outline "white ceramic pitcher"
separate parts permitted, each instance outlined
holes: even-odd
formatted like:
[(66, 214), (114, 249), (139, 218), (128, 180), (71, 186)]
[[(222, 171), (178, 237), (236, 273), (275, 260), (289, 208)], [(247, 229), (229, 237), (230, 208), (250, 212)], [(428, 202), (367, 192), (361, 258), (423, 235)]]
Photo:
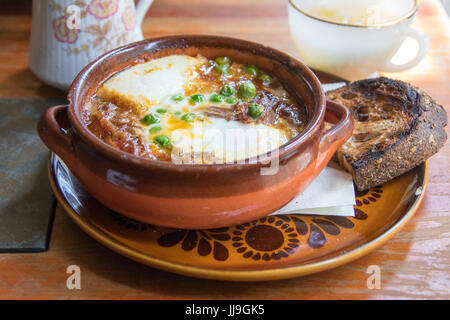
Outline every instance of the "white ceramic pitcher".
[(139, 0), (135, 8), (134, 0), (33, 0), (32, 21), (29, 55), (29, 66), (33, 73), (42, 81), (47, 84), (67, 91), (75, 77), (83, 67), (102, 54), (114, 48), (125, 44), (143, 39), (141, 25), (145, 15), (153, 0)]

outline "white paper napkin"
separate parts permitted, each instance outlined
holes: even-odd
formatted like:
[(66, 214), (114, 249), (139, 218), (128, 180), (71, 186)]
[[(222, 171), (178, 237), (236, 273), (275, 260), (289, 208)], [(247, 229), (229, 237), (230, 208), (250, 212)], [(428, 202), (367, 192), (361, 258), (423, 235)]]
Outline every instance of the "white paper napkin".
[(326, 167), (304, 192), (298, 195), (284, 207), (271, 215), (294, 213), (321, 215), (342, 216), (354, 216), (355, 195), (352, 176), (348, 173), (334, 165), (332, 164)]

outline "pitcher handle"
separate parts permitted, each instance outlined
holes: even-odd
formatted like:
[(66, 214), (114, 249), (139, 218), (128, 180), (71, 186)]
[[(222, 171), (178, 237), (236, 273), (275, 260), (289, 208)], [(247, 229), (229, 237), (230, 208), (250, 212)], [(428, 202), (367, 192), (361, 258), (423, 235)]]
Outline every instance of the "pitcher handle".
[(154, 0), (139, 0), (136, 6), (136, 18), (137, 24), (140, 28), (142, 24), (145, 16), (147, 12), (153, 1)]

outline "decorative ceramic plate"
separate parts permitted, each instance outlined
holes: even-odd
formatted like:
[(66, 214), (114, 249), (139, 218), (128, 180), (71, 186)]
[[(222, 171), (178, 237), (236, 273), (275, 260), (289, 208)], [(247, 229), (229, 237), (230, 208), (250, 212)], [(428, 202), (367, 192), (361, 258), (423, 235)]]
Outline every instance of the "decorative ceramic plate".
[(295, 277), (314, 273), (339, 266), (361, 257), (383, 244), (396, 233), (412, 218), (422, 199), (427, 181), (427, 163), (423, 164), (390, 182), (367, 191), (356, 193), (355, 217), (319, 216), (294, 214), (270, 216), (246, 223), (230, 227), (204, 230), (188, 230), (164, 228), (139, 222), (121, 215), (103, 206), (87, 193), (58, 157), (51, 153), (49, 160), (49, 176), (53, 190), (58, 200), (73, 220), (86, 232), (104, 245), (125, 256), (153, 267), (180, 274), (203, 278), (239, 281), (271, 280)]

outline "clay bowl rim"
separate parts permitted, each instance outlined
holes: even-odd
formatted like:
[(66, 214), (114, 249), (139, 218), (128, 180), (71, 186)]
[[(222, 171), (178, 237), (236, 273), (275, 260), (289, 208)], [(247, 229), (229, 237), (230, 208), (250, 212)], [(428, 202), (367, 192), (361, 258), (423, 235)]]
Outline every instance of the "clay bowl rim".
[[(81, 137), (82, 141), (107, 158), (134, 168), (149, 170), (159, 169), (171, 171), (196, 172), (232, 170), (266, 166), (272, 158), (271, 151), (257, 156), (245, 159), (245, 163), (240, 162), (213, 164), (177, 164), (169, 161), (155, 160), (131, 154), (109, 145), (90, 132), (80, 119), (79, 108), (75, 108), (74, 103), (78, 105), (77, 92), (85, 83), (90, 74), (101, 64), (107, 62), (109, 58), (117, 54), (123, 54), (142, 46), (156, 46), (160, 43), (174, 42), (175, 46), (179, 43), (185, 45), (190, 41), (199, 42), (203, 42), (206, 46), (210, 45), (215, 41), (228, 44), (227, 48), (238, 50), (244, 47), (251, 54), (262, 56), (271, 60), (275, 60), (292, 73), (298, 68), (303, 72), (297, 76), (303, 79), (311, 90), (315, 104), (313, 116), (308, 119), (307, 124), (302, 132), (279, 147), (279, 161), (289, 158), (291, 154), (320, 130), (326, 110), (326, 102), (325, 95), (318, 78), (306, 64), (277, 49), (254, 42), (231, 37), (211, 35), (177, 35), (149, 38), (116, 48), (100, 56), (83, 68), (73, 81), (68, 93), (68, 115), (70, 124), (74, 127), (76, 134)], [(98, 82), (97, 86), (112, 75), (111, 74)], [(260, 162), (261, 156), (267, 163)], [(271, 73), (276, 77), (277, 73)]]

